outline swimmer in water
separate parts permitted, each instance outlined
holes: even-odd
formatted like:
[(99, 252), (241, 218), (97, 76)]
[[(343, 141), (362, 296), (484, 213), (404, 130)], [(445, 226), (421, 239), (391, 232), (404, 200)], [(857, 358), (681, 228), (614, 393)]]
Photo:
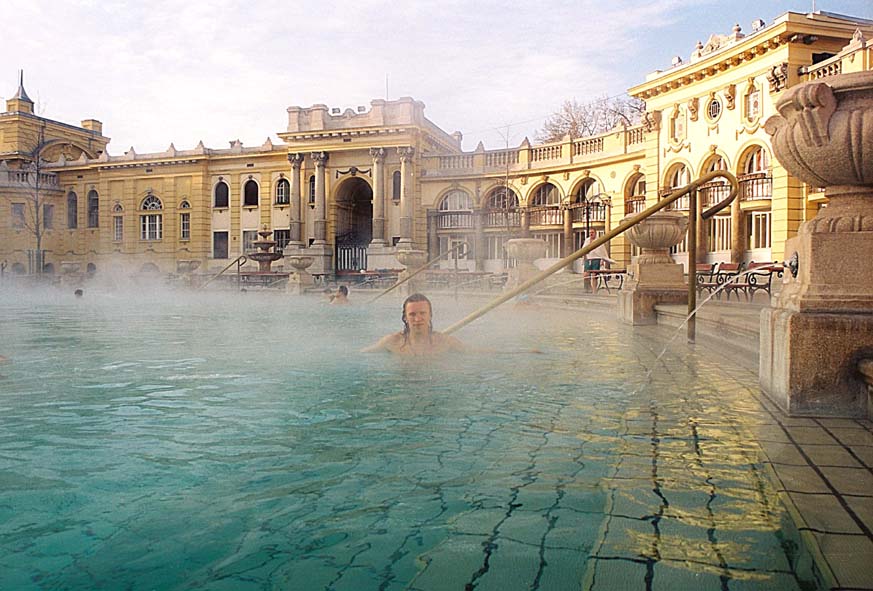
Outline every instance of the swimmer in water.
[(374, 344), (362, 350), (364, 352), (385, 351), (397, 354), (421, 356), (436, 355), (452, 351), (463, 351), (467, 348), (457, 338), (432, 330), (432, 306), (427, 297), (419, 293), (411, 295), (404, 301), (402, 311), (403, 331), (387, 335)]
[(83, 290), (81, 289), (76, 289), (74, 292), (74, 294), (76, 298), (80, 298), (83, 297)]
[(334, 305), (346, 305), (351, 303), (348, 298), (349, 291), (347, 286), (341, 285), (337, 290), (336, 294), (331, 299), (330, 303)]

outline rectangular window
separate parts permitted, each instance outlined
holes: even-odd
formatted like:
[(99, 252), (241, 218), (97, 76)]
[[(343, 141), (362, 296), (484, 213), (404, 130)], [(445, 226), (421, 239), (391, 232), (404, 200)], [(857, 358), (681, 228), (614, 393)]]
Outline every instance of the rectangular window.
[(257, 250), (253, 243), (258, 240), (258, 235), (256, 230), (248, 230), (243, 232), (243, 253), (245, 254), (253, 252)]
[(181, 213), (180, 216), (180, 237), (182, 240), (186, 240), (190, 239), (190, 213)]
[(12, 228), (24, 228), (25, 224), (25, 203), (12, 203)]
[(228, 232), (214, 232), (213, 237), (213, 259), (228, 259)]
[(290, 229), (276, 229), (273, 234), (273, 238), (277, 243), (275, 248), (279, 250), (284, 250), (287, 246), (290, 241)]
[(162, 239), (162, 214), (148, 214), (140, 216), (141, 222), (141, 240), (153, 241)]
[(547, 234), (540, 234), (533, 237), (537, 238), (545, 241), (547, 246), (545, 257), (548, 258), (561, 258), (561, 254), (563, 242), (563, 233), (549, 233)]
[(716, 216), (710, 220), (709, 225), (708, 248), (709, 252), (728, 251), (731, 249), (731, 220), (730, 216)]
[(505, 235), (488, 235), (486, 238), (486, 258), (492, 260), (503, 260), (507, 258), (504, 247), (507, 239)]
[(114, 241), (119, 242), (123, 240), (123, 216), (113, 216), (114, 236)]
[(43, 204), (43, 223), (44, 229), (48, 230), (53, 228), (54, 204)]
[(747, 218), (747, 229), (749, 238), (748, 247), (750, 250), (771, 248), (771, 211), (760, 211), (758, 212), (751, 212)]

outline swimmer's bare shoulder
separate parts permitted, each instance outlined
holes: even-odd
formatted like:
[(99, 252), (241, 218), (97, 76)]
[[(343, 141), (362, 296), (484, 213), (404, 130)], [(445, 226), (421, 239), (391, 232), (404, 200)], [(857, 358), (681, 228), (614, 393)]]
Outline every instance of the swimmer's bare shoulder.
[(398, 332), (383, 336), (379, 341), (374, 344), (360, 350), (365, 353), (370, 352), (386, 351), (391, 352), (398, 352), (403, 344), (404, 338), (402, 333)]
[(455, 337), (435, 331), (433, 331), (432, 336), (434, 343), (434, 348), (440, 351), (464, 351), (468, 349), (464, 344), (464, 343)]

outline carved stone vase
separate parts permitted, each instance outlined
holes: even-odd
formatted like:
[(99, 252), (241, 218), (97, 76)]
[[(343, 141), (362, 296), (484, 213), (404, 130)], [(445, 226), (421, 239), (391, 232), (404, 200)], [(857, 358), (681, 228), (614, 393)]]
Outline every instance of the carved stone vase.
[(528, 280), (537, 274), (538, 270), (534, 264), (535, 260), (545, 257), (547, 250), (547, 245), (543, 240), (532, 238), (509, 239), (505, 245), (507, 256), (516, 261), (516, 265), (510, 269), (505, 289), (512, 289)]
[(398, 277), (398, 281), (405, 281), (398, 289), (403, 297), (420, 291), (424, 285), (423, 278), (423, 272), (411, 277), (413, 273), (422, 267), (427, 261), (427, 254), (424, 250), (409, 249), (404, 250), (398, 250), (396, 253), (396, 260), (405, 267)]
[(661, 211), (628, 229), (626, 235), (631, 243), (642, 249), (642, 253), (634, 259), (630, 269), (628, 278), (619, 294), (619, 316), (626, 323), (636, 325), (657, 323), (655, 305), (667, 303), (687, 303), (687, 289), (684, 279), (683, 265), (675, 263), (669, 253), (670, 248), (681, 242), (686, 233), (688, 222), (687, 216), (680, 212), (668, 211)]
[(306, 289), (314, 284), (313, 276), (307, 270), (315, 262), (315, 257), (304, 255), (294, 255), (284, 257), (294, 270), (289, 276), (286, 291), (299, 295), (304, 293)]
[(857, 368), (858, 359), (873, 356), (873, 166), (873, 71), (835, 76), (794, 86), (776, 104), (779, 113), (765, 122), (777, 158), (787, 171), (813, 187), (823, 187), (830, 203), (814, 217), (800, 225), (797, 236), (786, 241), (785, 254), (790, 271), (785, 273), (782, 289), (762, 315), (760, 350), (760, 379), (762, 387), (791, 414), (821, 414), (843, 416), (869, 416), (869, 399)]

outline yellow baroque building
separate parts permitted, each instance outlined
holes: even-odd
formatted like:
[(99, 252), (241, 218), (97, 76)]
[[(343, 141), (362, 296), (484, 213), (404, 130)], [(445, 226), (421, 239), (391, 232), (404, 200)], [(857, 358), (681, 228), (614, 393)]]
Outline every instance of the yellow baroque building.
[[(821, 12), (806, 14), (787, 12), (769, 24), (757, 20), (745, 35), (737, 25), (730, 34), (713, 36), (665, 70), (652, 73), (628, 93), (646, 102), (643, 123), (594, 136), (532, 146), (528, 140), (512, 149), (461, 151), (461, 133), (448, 134), (424, 116), (424, 104), (411, 98), (372, 101), (369, 107), (342, 110), (320, 105), (287, 108), (288, 128), (277, 134), (282, 142), (246, 148), (237, 140), (225, 148), (168, 149), (162, 153), (109, 155), (101, 122), (90, 118), (75, 126), (39, 117), (22, 84), (0, 117), (0, 257), (7, 273), (61, 272), (217, 272), (252, 249), (259, 230), (270, 230), (284, 252), (304, 252), (316, 258), (312, 272), (329, 276), (400, 267), (394, 255), (400, 249), (416, 248), (448, 255), (440, 264), (487, 272), (501, 272), (509, 265), (503, 245), (510, 237), (541, 237), (551, 258), (578, 249), (588, 228), (601, 232), (707, 171), (728, 170), (739, 177), (742, 193), (730, 210), (706, 223), (698, 250), (701, 262), (782, 260), (784, 241), (828, 202), (820, 188), (807, 186), (788, 175), (773, 157), (763, 125), (783, 91), (798, 83), (844, 72), (873, 69), (873, 21)], [(699, 200), (704, 208), (726, 196), (726, 186), (716, 180), (701, 189)], [(611, 243), (611, 257), (626, 266), (634, 252), (621, 236)], [(686, 264), (685, 245), (678, 245), (673, 257)], [(680, 199), (675, 208), (689, 209)]]

